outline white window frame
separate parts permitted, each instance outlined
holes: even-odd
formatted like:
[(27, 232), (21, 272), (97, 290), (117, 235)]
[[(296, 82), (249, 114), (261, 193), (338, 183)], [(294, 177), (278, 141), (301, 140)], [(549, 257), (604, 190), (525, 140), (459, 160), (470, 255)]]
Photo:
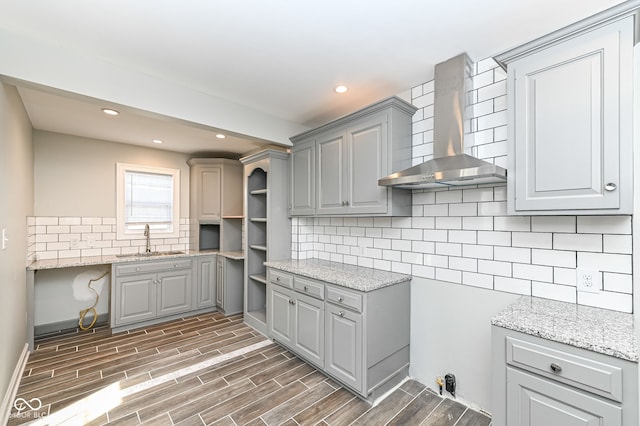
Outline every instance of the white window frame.
[(135, 226), (131, 225), (127, 226), (125, 222), (125, 176), (127, 172), (159, 174), (171, 176), (173, 181), (172, 222), (168, 229), (154, 229), (154, 225), (150, 223), (151, 235), (152, 238), (158, 237), (163, 238), (178, 238), (180, 230), (180, 169), (174, 169), (123, 163), (116, 163), (116, 209), (117, 239), (145, 239), (144, 232), (144, 225)]

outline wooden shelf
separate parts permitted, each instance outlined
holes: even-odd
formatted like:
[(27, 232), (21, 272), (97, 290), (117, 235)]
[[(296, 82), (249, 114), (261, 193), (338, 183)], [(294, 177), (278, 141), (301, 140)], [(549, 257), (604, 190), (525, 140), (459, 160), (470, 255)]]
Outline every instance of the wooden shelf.
[(266, 252), (267, 250), (267, 249), (266, 245), (250, 245), (251, 250), (252, 249)]
[(249, 193), (252, 195), (265, 195), (267, 194), (267, 190), (266, 188), (264, 189), (260, 189), (254, 190)]
[(251, 218), (250, 221), (255, 222), (265, 223), (267, 222), (267, 218), (259, 217), (261, 218), (255, 217), (257, 218)]
[(245, 217), (242, 215), (238, 216), (234, 215), (231, 215), (227, 216), (222, 216), (222, 219), (242, 219)]

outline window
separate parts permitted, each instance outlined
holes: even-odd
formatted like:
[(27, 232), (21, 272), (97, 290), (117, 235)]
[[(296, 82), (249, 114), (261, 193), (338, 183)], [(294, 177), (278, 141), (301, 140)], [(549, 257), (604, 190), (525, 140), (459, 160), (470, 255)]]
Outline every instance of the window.
[(117, 239), (145, 238), (143, 234), (145, 225), (149, 225), (153, 235), (164, 237), (179, 237), (179, 187), (179, 170), (136, 165), (121, 163), (117, 163)]

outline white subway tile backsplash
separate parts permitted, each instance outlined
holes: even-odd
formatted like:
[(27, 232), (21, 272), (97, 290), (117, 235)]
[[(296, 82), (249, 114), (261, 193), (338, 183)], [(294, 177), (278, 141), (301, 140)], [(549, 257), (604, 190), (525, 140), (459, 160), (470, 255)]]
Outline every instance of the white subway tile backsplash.
[(631, 294), (633, 293), (633, 282), (632, 275), (628, 274), (612, 273), (608, 272), (604, 272), (603, 277), (604, 286), (604, 290), (608, 291)]
[(495, 201), (493, 202), (482, 202), (478, 203), (478, 216), (507, 216), (507, 205), (506, 201)]
[(484, 245), (501, 246), (511, 246), (511, 239), (512, 235), (510, 232), (490, 231), (477, 231), (477, 238), (478, 244)]
[(603, 248), (603, 240), (602, 235), (596, 234), (561, 234), (557, 233), (553, 235), (553, 248), (557, 250), (591, 251), (592, 252), (602, 252)]
[(493, 217), (462, 217), (463, 225), (463, 230), (493, 230), (493, 221), (494, 223)]
[(532, 232), (565, 232), (572, 233), (576, 232), (576, 217), (570, 216), (537, 216), (531, 218)]
[(477, 232), (473, 231), (459, 230), (448, 230), (448, 241), (452, 243), (477, 244)]
[(592, 306), (624, 312), (631, 313), (633, 303), (631, 294), (616, 293), (614, 292), (602, 291), (598, 293), (578, 292), (577, 297), (577, 303), (583, 305)]
[(458, 283), (458, 284), (462, 283), (462, 271), (455, 270), (446, 268), (435, 268), (435, 279), (449, 282)]
[(554, 267), (554, 278), (553, 282), (557, 284), (567, 285), (576, 287), (576, 269), (568, 268)]
[(512, 263), (508, 262), (504, 262), (489, 260), (478, 260), (478, 272), (481, 273), (498, 276), (512, 277)]
[(631, 235), (603, 235), (604, 248), (604, 252), (609, 253), (632, 254), (632, 239)]
[(439, 242), (435, 244), (435, 253), (440, 255), (455, 256), (462, 256), (462, 245), (454, 243), (445, 243)]
[(435, 277), (435, 268), (430, 266), (418, 265), (412, 265), (412, 269), (411, 273), (413, 276), (430, 279), (434, 279)]
[(577, 233), (590, 233), (613, 234), (631, 234), (631, 216), (581, 216), (577, 218)]
[(471, 272), (464, 271), (462, 277), (463, 283), (470, 286), (479, 287), (487, 289), (493, 289), (494, 281), (494, 276), (492, 275), (482, 274)]
[(568, 286), (556, 285), (545, 282), (532, 281), (532, 296), (552, 299), (572, 303), (576, 303), (576, 291), (575, 287)]
[(465, 257), (481, 259), (493, 259), (493, 251), (494, 247), (492, 246), (475, 245), (467, 244), (463, 244), (463, 256)]
[(468, 216), (477, 217), (477, 203), (458, 203), (456, 204), (449, 204), (449, 216)]
[(614, 272), (628, 274), (632, 274), (632, 259), (631, 255), (619, 254), (597, 253), (586, 253), (578, 252), (577, 259), (577, 267), (584, 268), (594, 269), (607, 272)]
[(471, 272), (478, 272), (478, 260), (476, 259), (460, 257), (449, 257), (449, 268), (459, 270)]
[(462, 217), (436, 217), (436, 229), (462, 229)]
[(548, 266), (544, 266), (527, 264), (513, 263), (513, 277), (518, 278), (541, 281), (549, 283), (553, 283), (553, 268)]
[(462, 203), (462, 190), (451, 190), (449, 191), (443, 191), (435, 192), (435, 196), (436, 204), (441, 204), (445, 203), (449, 204), (456, 203)]
[(494, 258), (495, 260), (511, 262), (518, 263), (531, 263), (531, 249), (527, 248), (509, 247), (502, 247), (498, 246), (494, 248)]
[(463, 202), (467, 203), (489, 201), (494, 201), (494, 193), (493, 188), (489, 187), (485, 187), (483, 188), (479, 188), (465, 189), (463, 192)]
[(512, 235), (512, 245), (515, 247), (523, 247), (545, 249), (552, 249), (552, 233), (542, 233), (530, 232), (526, 233), (522, 232), (514, 232)]
[(545, 250), (541, 249), (532, 249), (532, 263), (538, 265), (554, 266), (568, 268), (576, 268), (576, 251)]
[(497, 276), (494, 276), (494, 289), (497, 290), (511, 293), (515, 293), (525, 295), (531, 295), (531, 281), (529, 280), (520, 279)]
[(494, 230), (499, 231), (516, 231), (529, 232), (531, 227), (530, 217), (526, 216), (498, 216), (494, 218)]

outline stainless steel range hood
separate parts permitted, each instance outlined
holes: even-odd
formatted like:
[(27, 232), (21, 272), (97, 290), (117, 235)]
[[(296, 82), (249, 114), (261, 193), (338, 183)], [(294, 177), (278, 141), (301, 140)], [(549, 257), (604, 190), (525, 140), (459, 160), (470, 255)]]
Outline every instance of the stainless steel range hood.
[(432, 188), (501, 182), (506, 181), (506, 170), (500, 167), (464, 153), (464, 130), (466, 101), (469, 94), (467, 87), (470, 82), (472, 63), (468, 56), (464, 53), (444, 62), (436, 65), (434, 79), (435, 88), (434, 105), (434, 159), (392, 174), (378, 181), (378, 185), (412, 189)]

